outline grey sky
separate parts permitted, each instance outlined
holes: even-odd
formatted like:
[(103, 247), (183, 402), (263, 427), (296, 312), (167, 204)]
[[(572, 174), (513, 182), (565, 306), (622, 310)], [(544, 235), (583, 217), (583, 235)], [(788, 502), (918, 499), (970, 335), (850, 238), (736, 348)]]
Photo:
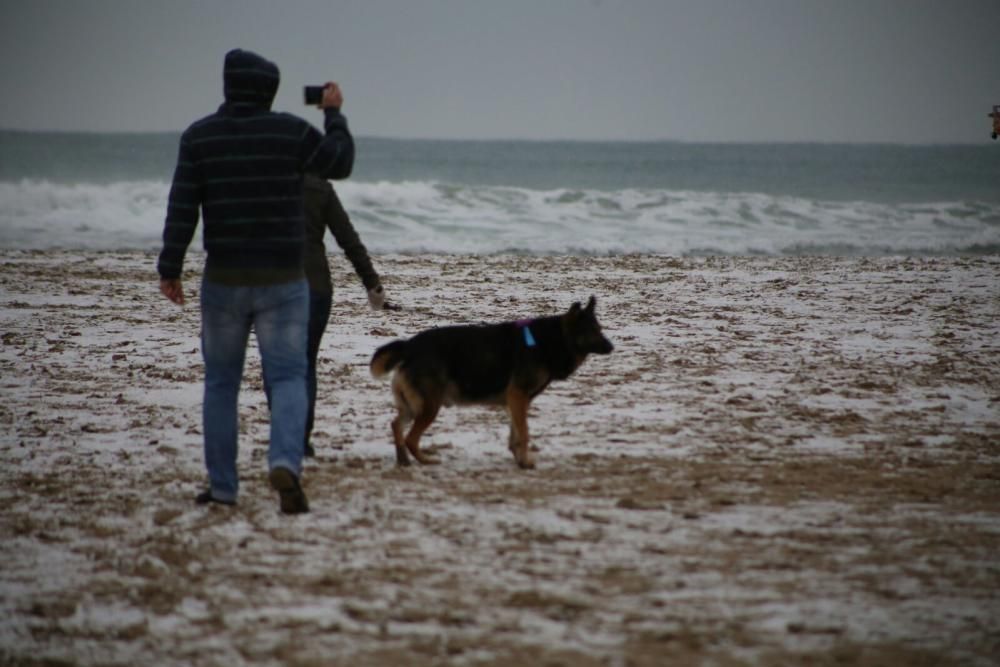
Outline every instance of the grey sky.
[(931, 143), (989, 141), (988, 111), (1000, 101), (1000, 6), (993, 0), (207, 0), (0, 0), (0, 128), (105, 131), (179, 130), (220, 103), (223, 52), (234, 46), (254, 50), (278, 63), (283, 78), (275, 108), (295, 112), (317, 123), (320, 114), (301, 105), (301, 85), (335, 79), (344, 86), (346, 114), (356, 135), (393, 137), (574, 139), (672, 139), (688, 141), (821, 141)]

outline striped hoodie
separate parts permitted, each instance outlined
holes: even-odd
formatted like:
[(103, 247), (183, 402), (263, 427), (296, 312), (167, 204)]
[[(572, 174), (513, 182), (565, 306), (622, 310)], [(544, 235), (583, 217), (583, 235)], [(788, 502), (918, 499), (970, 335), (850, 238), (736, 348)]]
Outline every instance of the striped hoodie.
[(224, 68), (224, 102), (215, 113), (193, 123), (181, 136), (178, 158), (169, 195), (162, 248), (156, 267), (162, 279), (179, 278), (185, 255), (199, 221), (199, 209), (204, 219), (203, 240), (206, 253), (205, 280), (232, 285), (257, 285), (276, 284), (302, 278), (305, 229), (303, 206), (303, 174), (307, 171), (335, 180), (349, 177), (354, 161), (354, 144), (344, 116), (337, 109), (325, 109), (325, 137), (309, 123), (291, 114), (273, 112), (270, 108), (281, 78), (276, 65), (252, 52), (235, 49), (226, 54)]

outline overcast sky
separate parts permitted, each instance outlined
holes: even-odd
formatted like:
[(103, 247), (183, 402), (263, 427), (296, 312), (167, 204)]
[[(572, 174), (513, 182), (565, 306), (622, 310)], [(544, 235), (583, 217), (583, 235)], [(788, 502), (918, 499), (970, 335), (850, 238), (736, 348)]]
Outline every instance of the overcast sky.
[(283, 76), (275, 108), (295, 112), (319, 124), (319, 113), (301, 105), (302, 84), (340, 81), (345, 95), (344, 110), (356, 135), (417, 138), (660, 139), (691, 141), (818, 141), (930, 143), (988, 141), (990, 105), (1000, 104), (1000, 3), (993, 0), (0, 0), (0, 129), (128, 131), (179, 131), (220, 104), (223, 53), (234, 46), (256, 51), (277, 63)]

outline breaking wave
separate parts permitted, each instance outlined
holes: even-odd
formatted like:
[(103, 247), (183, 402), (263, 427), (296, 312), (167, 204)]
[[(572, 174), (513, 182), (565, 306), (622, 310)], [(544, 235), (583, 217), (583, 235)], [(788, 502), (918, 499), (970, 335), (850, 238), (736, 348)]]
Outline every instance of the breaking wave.
[[(463, 185), (432, 181), (382, 182), (346, 181), (335, 186), (366, 246), (374, 253), (445, 253), (608, 254), (649, 253), (678, 255), (951, 255), (1000, 253), (1000, 203), (967, 201), (903, 204), (856, 201), (826, 201), (766, 194), (642, 189), (603, 190), (566, 188), (541, 190), (514, 187)], [(158, 250), (169, 184), (161, 181), (124, 181), (107, 184), (59, 184), (37, 180), (0, 183), (0, 246), (19, 249), (85, 248)]]

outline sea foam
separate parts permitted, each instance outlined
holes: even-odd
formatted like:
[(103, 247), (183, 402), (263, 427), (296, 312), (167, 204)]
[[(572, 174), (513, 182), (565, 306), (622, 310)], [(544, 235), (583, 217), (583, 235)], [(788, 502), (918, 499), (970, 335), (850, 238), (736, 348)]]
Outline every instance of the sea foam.
[[(363, 241), (373, 253), (458, 253), (597, 254), (652, 253), (675, 255), (952, 255), (1000, 252), (1000, 204), (977, 202), (894, 204), (853, 201), (825, 201), (765, 194), (641, 189), (602, 190), (567, 188), (540, 190), (514, 187), (462, 185), (430, 181), (380, 182), (345, 181), (335, 186)], [(32, 180), (0, 183), (0, 247), (28, 249), (70, 248), (155, 250), (159, 247), (169, 185), (161, 181), (125, 181), (102, 185), (68, 185)]]

